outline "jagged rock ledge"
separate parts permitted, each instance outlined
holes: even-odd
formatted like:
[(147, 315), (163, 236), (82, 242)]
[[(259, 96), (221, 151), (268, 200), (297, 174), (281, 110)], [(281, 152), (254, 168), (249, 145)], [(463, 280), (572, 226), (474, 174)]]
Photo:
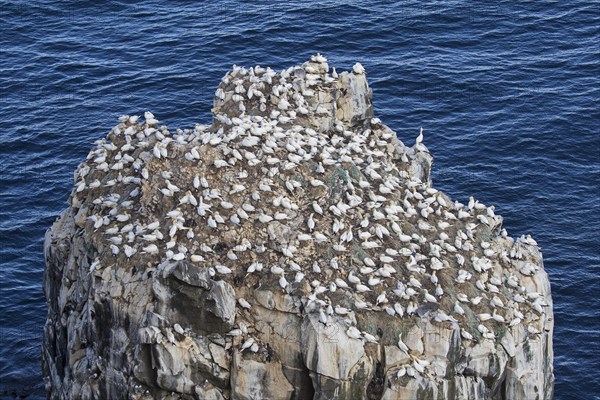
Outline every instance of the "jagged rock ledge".
[(465, 206), (430, 186), (431, 156), (419, 137), (415, 145), (407, 148), (390, 128), (373, 116), (371, 93), (361, 64), (338, 75), (319, 54), (303, 64), (277, 73), (268, 68), (234, 68), (224, 77), (215, 94), (212, 124), (171, 132), (147, 111), (144, 120), (126, 116), (97, 144), (77, 170), (70, 205), (47, 233), (45, 243), (45, 290), (49, 309), (43, 337), (43, 364), (48, 397), (55, 399), (459, 399), (550, 399), (553, 393), (552, 302), (539, 248), (530, 236), (511, 239), (501, 227), (502, 218), (472, 198)]

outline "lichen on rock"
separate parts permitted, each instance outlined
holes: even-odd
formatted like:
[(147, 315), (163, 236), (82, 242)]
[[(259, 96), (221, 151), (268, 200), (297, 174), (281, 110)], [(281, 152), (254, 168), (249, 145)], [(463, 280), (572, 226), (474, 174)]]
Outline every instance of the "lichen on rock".
[(553, 393), (552, 302), (540, 251), (532, 237), (509, 238), (493, 208), (471, 199), (467, 205), (459, 203), (431, 186), (432, 157), (420, 137), (412, 148), (403, 144), (392, 130), (373, 115), (372, 96), (362, 65), (338, 75), (319, 54), (303, 64), (277, 73), (269, 68), (235, 68), (224, 76), (215, 94), (212, 124), (172, 132), (147, 111), (143, 119), (125, 115), (77, 169), (69, 206), (45, 235), (47, 315), (43, 344), (43, 364), (49, 398), (172, 399), (482, 399), (551, 398)]

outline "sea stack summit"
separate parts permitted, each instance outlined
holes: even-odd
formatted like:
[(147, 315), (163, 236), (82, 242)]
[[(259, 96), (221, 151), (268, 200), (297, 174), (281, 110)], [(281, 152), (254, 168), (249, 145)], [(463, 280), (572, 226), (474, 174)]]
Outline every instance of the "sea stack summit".
[(430, 178), (432, 158), (426, 147), (427, 131), (415, 133), (415, 145), (407, 146), (373, 114), (372, 97), (364, 67), (357, 63), (347, 72), (330, 71), (326, 58), (317, 54), (301, 65), (277, 72), (269, 68), (235, 66), (223, 78), (215, 93), (212, 124), (171, 131), (149, 112), (142, 117), (124, 115), (106, 137), (99, 139), (77, 171), (68, 206), (47, 233), (45, 243), (45, 291), (49, 310), (43, 338), (43, 366), (48, 397), (54, 399), (548, 399), (553, 396), (552, 301), (540, 250), (531, 236), (509, 237), (494, 209), (471, 198), (465, 205), (433, 188)]

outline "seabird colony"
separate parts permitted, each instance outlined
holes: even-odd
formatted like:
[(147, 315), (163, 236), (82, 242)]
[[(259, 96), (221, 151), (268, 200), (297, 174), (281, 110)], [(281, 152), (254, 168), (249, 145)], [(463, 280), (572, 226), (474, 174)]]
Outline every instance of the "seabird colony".
[[(147, 111), (143, 119), (126, 115), (91, 151), (75, 173), (75, 187), (69, 201), (96, 240), (98, 255), (90, 270), (119, 262), (155, 269), (173, 262), (195, 263), (208, 269), (211, 276), (255, 288), (264, 287), (300, 297), (303, 313), (318, 313), (322, 325), (341, 324), (349, 339), (377, 343), (382, 337), (356, 328), (356, 313), (383, 313), (406, 320), (429, 312), (438, 324), (460, 324), (463, 345), (498, 338), (498, 332), (522, 324), (531, 335), (539, 335), (546, 301), (522, 282), (537, 271), (538, 244), (528, 235), (513, 241), (501, 227), (502, 218), (472, 197), (466, 205), (453, 200), (414, 176), (410, 161), (426, 150), (421, 130), (414, 147), (405, 147), (392, 130), (373, 117), (353, 125), (336, 119), (336, 100), (328, 101), (327, 93), (334, 93), (341, 79), (366, 74), (360, 63), (349, 72), (330, 74), (326, 58), (318, 54), (302, 65), (278, 72), (258, 66), (249, 69), (236, 66), (224, 76), (216, 92), (213, 124), (172, 132)], [(239, 297), (237, 327), (228, 335), (237, 336), (242, 350), (257, 352), (264, 345), (250, 333), (243, 313), (251, 312), (253, 303)], [(398, 376), (434, 373), (427, 362), (405, 344), (401, 334), (396, 334), (398, 347), (413, 360), (398, 370)], [(322, 120), (329, 121), (329, 129), (323, 129)], [(186, 333), (178, 324), (175, 331)]]

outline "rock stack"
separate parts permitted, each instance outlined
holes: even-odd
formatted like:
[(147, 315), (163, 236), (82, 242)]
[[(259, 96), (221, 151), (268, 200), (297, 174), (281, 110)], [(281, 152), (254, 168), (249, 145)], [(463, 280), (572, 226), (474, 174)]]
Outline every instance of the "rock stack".
[(43, 363), (48, 397), (54, 399), (479, 399), (550, 399), (553, 393), (552, 300), (540, 250), (530, 235), (513, 239), (501, 228), (502, 218), (474, 199), (463, 205), (431, 186), (432, 157), (419, 136), (412, 147), (405, 146), (391, 129), (373, 116), (372, 97), (363, 67), (357, 63), (350, 72), (336, 73), (319, 54), (303, 64), (277, 73), (270, 68), (234, 68), (225, 75), (215, 93), (212, 124), (172, 132), (147, 111), (143, 119), (124, 115), (106, 137), (97, 141), (85, 161), (77, 169), (69, 206), (46, 234), (45, 246), (45, 289), (49, 310), (43, 338)]

